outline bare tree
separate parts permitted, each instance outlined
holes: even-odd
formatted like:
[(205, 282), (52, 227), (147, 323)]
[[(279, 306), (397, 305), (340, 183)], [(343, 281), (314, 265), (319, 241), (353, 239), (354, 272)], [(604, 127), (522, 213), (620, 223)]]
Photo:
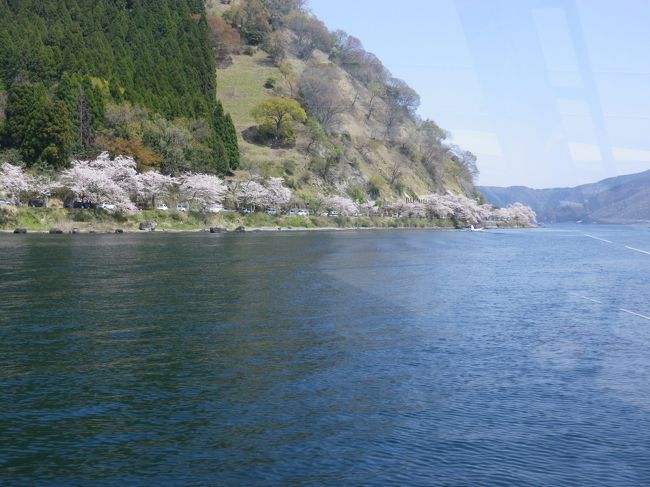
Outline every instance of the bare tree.
[(399, 157), (395, 157), (394, 161), (390, 168), (388, 182), (392, 186), (401, 175), (402, 159)]
[(425, 120), (417, 127), (417, 137), (418, 151), (422, 162), (426, 165), (431, 165), (437, 160), (441, 159), (447, 149), (442, 143), (447, 137), (447, 133), (443, 130), (432, 120)]
[(464, 150), (456, 145), (450, 145), (448, 153), (452, 161), (458, 164), (468, 177), (469, 180), (473, 181), (478, 177), (479, 171), (476, 163), (478, 158), (471, 152), (467, 150)]
[(352, 36), (341, 30), (334, 32), (334, 44), (330, 58), (338, 64), (352, 76), (366, 85), (372, 82), (385, 83), (390, 76), (389, 72), (375, 55), (365, 50), (360, 40)]
[(283, 26), (286, 16), (294, 11), (303, 11), (306, 4), (306, 0), (263, 0), (264, 5), (269, 14), (270, 21), (274, 29), (278, 29)]
[(297, 81), (295, 72), (290, 62), (284, 61), (278, 68), (285, 82), (289, 88), (290, 97), (294, 99), (294, 87)]
[(307, 111), (326, 129), (331, 129), (337, 124), (339, 115), (344, 112), (347, 108), (341, 96), (338, 85), (339, 78), (334, 66), (330, 65), (320, 65), (307, 68), (303, 73), (300, 82), (300, 93), (307, 107)]
[(391, 78), (388, 83), (386, 89), (387, 97), (391, 99), (394, 103), (403, 109), (409, 116), (414, 117), (416, 111), (420, 104), (420, 97), (407, 83), (400, 79), (396, 78)]
[(371, 117), (375, 108), (375, 101), (384, 97), (386, 93), (386, 87), (380, 83), (374, 81), (369, 84), (368, 89), (370, 97), (366, 119), (370, 120)]
[(295, 39), (296, 51), (299, 58), (306, 59), (310, 58), (315, 49), (319, 49), (328, 54), (332, 48), (333, 42), (333, 38), (329, 31), (323, 22), (312, 16), (302, 12), (294, 11), (286, 17), (286, 25), (295, 33)]

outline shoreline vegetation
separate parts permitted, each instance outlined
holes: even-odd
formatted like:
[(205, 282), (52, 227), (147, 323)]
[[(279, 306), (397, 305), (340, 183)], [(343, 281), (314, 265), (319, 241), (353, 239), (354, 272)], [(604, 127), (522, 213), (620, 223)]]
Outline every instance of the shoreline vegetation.
[[(190, 212), (147, 210), (129, 213), (113, 213), (103, 210), (19, 207), (6, 206), (0, 210), (0, 233), (12, 233), (17, 229), (23, 229), (29, 233), (145, 233), (153, 230), (140, 230), (141, 224), (149, 228), (153, 225), (155, 232), (191, 232), (212, 231), (216, 233), (227, 232), (280, 231), (356, 230), (373, 229), (409, 229), (460, 230), (469, 228), (469, 225), (447, 219), (403, 218), (372, 216), (351, 217), (347, 216), (330, 217), (322, 216), (289, 216), (283, 215), (273, 216), (262, 213), (244, 215), (234, 212), (211, 214), (196, 212)], [(486, 228), (531, 228), (533, 225), (523, 225), (512, 222), (487, 222)]]
[(535, 221), (535, 214), (524, 205), (514, 204), (506, 208), (495, 208), (461, 195), (428, 195), (417, 201), (370, 201), (360, 197), (356, 201), (346, 196), (319, 194), (295, 194), (281, 177), (263, 177), (253, 174), (244, 179), (232, 178), (227, 180), (208, 174), (188, 173), (175, 177), (152, 171), (138, 172), (135, 160), (129, 157), (111, 157), (107, 152), (94, 159), (73, 161), (70, 168), (54, 174), (33, 176), (21, 167), (5, 163), (0, 166), (0, 194), (7, 198), (0, 201), (0, 228), (26, 231), (30, 229), (57, 233), (147, 231), (157, 230), (178, 231), (193, 231), (207, 229), (215, 232), (269, 228), (465, 228), (489, 225), (525, 226)]

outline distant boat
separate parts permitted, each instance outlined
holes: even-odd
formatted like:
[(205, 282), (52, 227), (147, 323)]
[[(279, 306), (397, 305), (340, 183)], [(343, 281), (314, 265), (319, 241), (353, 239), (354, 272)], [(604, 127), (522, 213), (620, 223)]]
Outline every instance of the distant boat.
[(475, 232), (482, 232), (486, 230), (483, 228), (475, 228), (474, 225), (470, 225), (470, 231)]

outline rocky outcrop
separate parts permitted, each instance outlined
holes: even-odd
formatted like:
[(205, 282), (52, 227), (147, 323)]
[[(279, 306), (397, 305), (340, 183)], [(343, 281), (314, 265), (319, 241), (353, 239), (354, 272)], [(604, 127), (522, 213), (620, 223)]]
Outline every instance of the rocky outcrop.
[(151, 232), (155, 230), (157, 226), (156, 222), (150, 221), (146, 221), (139, 224), (139, 230)]

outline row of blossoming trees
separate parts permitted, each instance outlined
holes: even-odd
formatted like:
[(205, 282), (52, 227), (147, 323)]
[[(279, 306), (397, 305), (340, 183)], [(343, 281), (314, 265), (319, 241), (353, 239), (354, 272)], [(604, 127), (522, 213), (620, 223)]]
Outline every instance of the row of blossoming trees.
[[(128, 157), (116, 157), (111, 159), (108, 153), (102, 153), (95, 159), (74, 162), (54, 179), (43, 176), (30, 176), (19, 167), (6, 163), (0, 166), (0, 193), (15, 203), (31, 198), (45, 199), (55, 193), (65, 198), (94, 204), (109, 203), (121, 211), (134, 211), (137, 203), (155, 207), (156, 201), (180, 201), (192, 210), (217, 209), (228, 203), (238, 208), (260, 209), (269, 208), (281, 209), (297, 203), (292, 197), (292, 191), (283, 185), (283, 178), (271, 177), (264, 181), (260, 178), (234, 179), (228, 183), (216, 176), (204, 174), (187, 173), (176, 178), (153, 171), (138, 173), (135, 161)], [(535, 221), (535, 214), (531, 209), (518, 203), (506, 208), (496, 209), (489, 205), (479, 205), (476, 201), (461, 195), (445, 195), (433, 194), (422, 198), (419, 202), (395, 202), (379, 205), (373, 201), (358, 203), (345, 196), (337, 195), (312, 199), (310, 206), (313, 213), (332, 212), (344, 216), (358, 215), (412, 218), (446, 219), (474, 224), (489, 220), (509, 221), (524, 225)]]
[(225, 200), (229, 199), (237, 206), (256, 208), (287, 205), (291, 199), (291, 191), (283, 185), (283, 178), (269, 178), (264, 184), (253, 179), (229, 186), (218, 176), (196, 173), (186, 173), (178, 177), (174, 177), (153, 171), (138, 173), (133, 158), (119, 156), (111, 159), (108, 153), (102, 153), (96, 159), (74, 161), (54, 179), (43, 176), (37, 177), (30, 176), (19, 167), (6, 163), (0, 166), (0, 191), (14, 203), (30, 198), (47, 198), (56, 192), (66, 198), (98, 205), (104, 203), (112, 205), (119, 211), (134, 211), (137, 203), (155, 207), (157, 201), (178, 201), (193, 210), (210, 209), (219, 209)]

